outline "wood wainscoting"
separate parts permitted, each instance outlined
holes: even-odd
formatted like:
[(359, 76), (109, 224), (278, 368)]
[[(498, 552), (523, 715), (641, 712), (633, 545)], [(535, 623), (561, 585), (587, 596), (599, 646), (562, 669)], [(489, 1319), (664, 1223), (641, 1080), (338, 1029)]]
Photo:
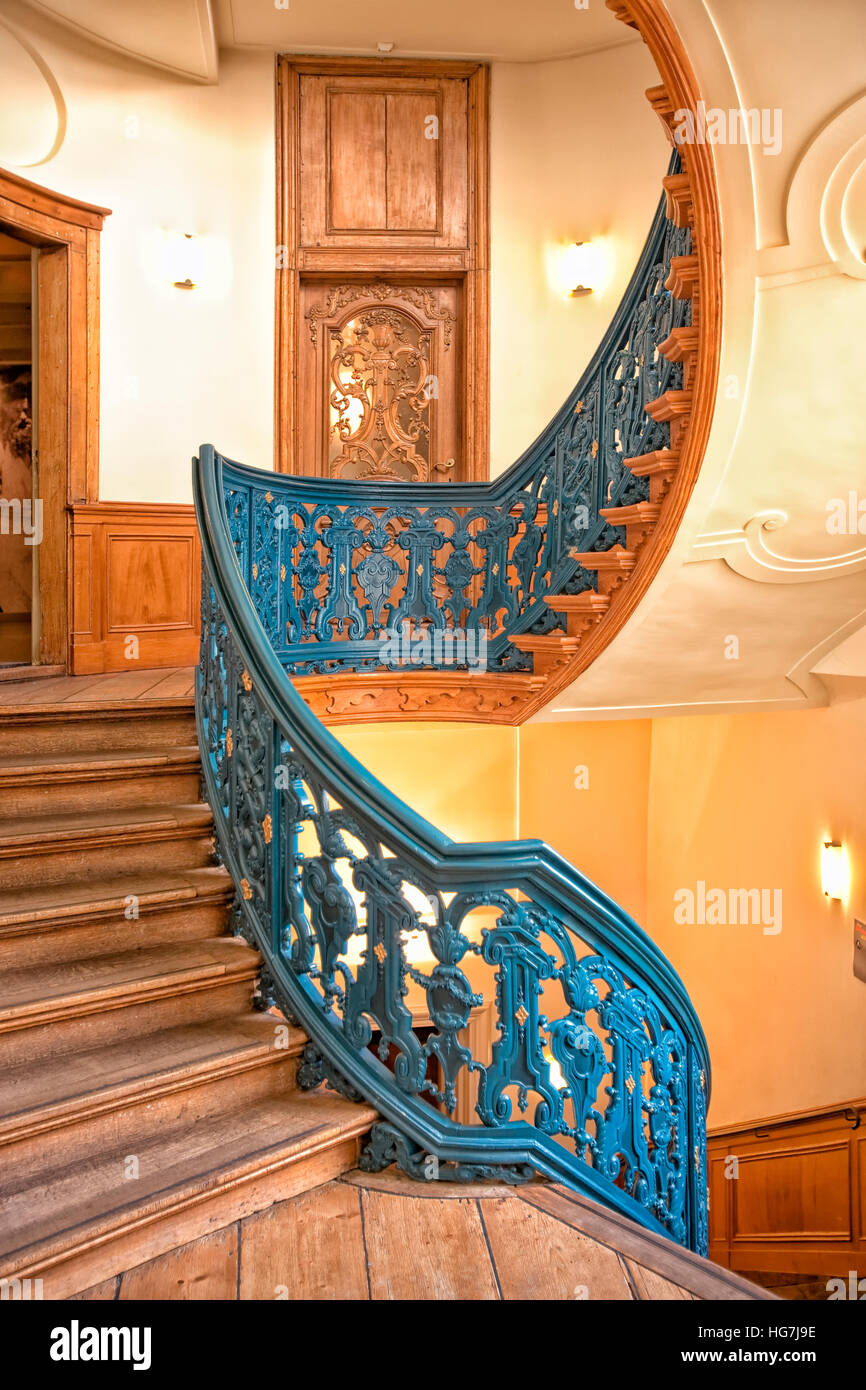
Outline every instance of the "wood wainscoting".
[(161, 667), (191, 666), (197, 664), (199, 647), (200, 549), (193, 506), (186, 505), (101, 502), (71, 507), (71, 538), (72, 612), (71, 671), (76, 675)]
[(710, 1195), (710, 1258), (721, 1265), (742, 1272), (846, 1277), (851, 1269), (866, 1278), (866, 1099), (843, 1105), (793, 1113), (708, 1133), (708, 1152)]

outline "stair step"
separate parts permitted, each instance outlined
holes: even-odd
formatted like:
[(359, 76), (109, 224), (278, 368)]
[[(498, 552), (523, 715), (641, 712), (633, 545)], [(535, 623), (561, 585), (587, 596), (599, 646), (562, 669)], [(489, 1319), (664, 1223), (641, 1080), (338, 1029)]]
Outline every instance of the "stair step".
[(279, 1016), (252, 1012), (195, 1026), (182, 1025), (148, 1037), (69, 1054), (57, 1060), (47, 1078), (45, 1065), (26, 1063), (7, 1070), (0, 1085), (3, 1119), (0, 1123), (0, 1149), (4, 1188), (40, 1169), (63, 1165), (72, 1153), (76, 1162), (121, 1146), (133, 1154), (154, 1135), (182, 1125), (192, 1128), (230, 1110), (295, 1091), (298, 1057), (307, 1042), (306, 1036)]
[(603, 508), (600, 513), (611, 526), (624, 527), (626, 531), (626, 552), (636, 555), (655, 527), (661, 514), (661, 504), (646, 501), (620, 507)]
[[(306, 1034), (266, 1014), (248, 1013), (235, 1018), (165, 1030), (153, 1036), (64, 1055), (57, 1058), (49, 1069), (39, 1062), (7, 1069), (0, 1078), (0, 1145), (7, 1145), (84, 1118), (126, 1107), (143, 1095), (150, 1101), (169, 1089), (178, 1089), (215, 1074), (226, 1075), (263, 1062), (280, 1062), (290, 1056), (297, 1056), (306, 1044)], [(278, 1049), (275, 1044), (275, 1026), (287, 1028), (287, 1045)]]
[[(204, 1123), (154, 1133), (132, 1156), (125, 1145), (81, 1161), (33, 1173), (25, 1180), (10, 1184), (0, 1206), (0, 1227), (4, 1233), (0, 1264), (6, 1277), (45, 1277), (45, 1297), (58, 1298), (141, 1261), (130, 1250), (156, 1252), (179, 1244), (177, 1218), (184, 1216), (215, 1225), (226, 1224), (221, 1209), (237, 1216), (270, 1204), (275, 1198), (274, 1178), (285, 1198), (348, 1170), (356, 1161), (359, 1141), (377, 1117), (369, 1108), (323, 1091), (307, 1094), (297, 1093), (230, 1111)], [(131, 1156), (137, 1161), (137, 1177), (129, 1178)], [(144, 1234), (145, 1244), (134, 1244)]]
[(216, 866), (197, 869), (137, 872), (94, 877), (55, 884), (20, 887), (4, 894), (0, 909), (0, 963), (4, 970), (47, 962), (55, 964), (102, 952), (111, 953), (216, 936), (225, 929), (228, 909), (234, 895), (234, 885), (225, 870)]
[(698, 292), (700, 280), (699, 264), (697, 253), (671, 257), (669, 274), (664, 286), (671, 292), (674, 297), (682, 300), (694, 298)]
[(602, 596), (610, 596), (627, 580), (634, 568), (636, 561), (634, 553), (617, 544), (608, 551), (588, 552), (570, 551), (571, 558), (575, 560), (586, 570), (596, 571), (598, 578), (598, 593)]
[(523, 652), (533, 656), (534, 675), (546, 675), (576, 653), (579, 640), (560, 631), (547, 634), (519, 634), (511, 639), (513, 645)]
[(197, 744), (168, 749), (146, 748), (120, 750), (50, 751), (28, 755), (0, 754), (0, 814), (4, 818), (36, 814), (48, 809), (54, 813), (106, 806), (125, 808), (146, 804), (193, 803), (199, 798), (200, 756)]
[(662, 178), (662, 185), (665, 191), (666, 203), (666, 216), (678, 227), (683, 228), (694, 224), (694, 211), (690, 177), (687, 173), (681, 172)]
[(670, 445), (672, 450), (679, 450), (692, 413), (693, 394), (691, 390), (679, 389), (671, 389), (645, 405), (645, 411), (655, 422), (670, 422)]
[(639, 456), (623, 459), (623, 465), (637, 477), (645, 477), (649, 480), (650, 502), (657, 503), (663, 501), (669, 490), (672, 481), (679, 467), (680, 458), (678, 451), (671, 449), (661, 449)]
[(570, 637), (579, 638), (599, 621), (607, 611), (610, 605), (610, 598), (606, 595), (600, 595), (593, 591), (587, 591), (577, 595), (564, 594), (548, 596), (545, 601), (552, 610), (566, 615), (567, 631)]
[(37, 880), (44, 884), (125, 871), (131, 872), (152, 867), (157, 852), (160, 865), (166, 869), (205, 867), (211, 858), (212, 818), (209, 806), (197, 805), (148, 806), (9, 818), (0, 822), (0, 888), (19, 887)]
[[(66, 676), (33, 682), (32, 702), (16, 695), (16, 704), (0, 704), (0, 753), (20, 759), (39, 753), (125, 750), (131, 747), (164, 749), (180, 745), (189, 746), (196, 741), (194, 706), (190, 698), (152, 700), (138, 702), (100, 699), (51, 704), (51, 689), (68, 690), (69, 681)], [(89, 678), (81, 678), (82, 686), (90, 686)]]
[[(0, 1062), (8, 1066), (71, 1049), (98, 1046), (110, 1038), (121, 1039), (190, 1021), (239, 1012), (250, 1005), (252, 989), (259, 965), (259, 955), (238, 938), (221, 937), (65, 962), (5, 971), (0, 982)], [(216, 995), (216, 1003), (202, 1014), (194, 1012), (197, 995)]]

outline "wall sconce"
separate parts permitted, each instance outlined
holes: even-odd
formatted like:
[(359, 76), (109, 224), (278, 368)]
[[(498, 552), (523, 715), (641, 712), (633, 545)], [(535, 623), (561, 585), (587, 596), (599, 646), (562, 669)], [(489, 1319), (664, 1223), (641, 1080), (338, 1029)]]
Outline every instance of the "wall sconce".
[(575, 242), (568, 252), (568, 264), (573, 287), (570, 291), (570, 297), (582, 297), (592, 293), (594, 288), (596, 264), (596, 256), (591, 242)]
[(611, 282), (614, 272), (614, 246), (611, 237), (600, 236), (591, 241), (573, 242), (569, 244), (557, 243), (546, 243), (547, 277), (551, 288), (564, 299), (577, 298), (603, 292)]
[(825, 896), (832, 900), (842, 900), (847, 897), (849, 881), (849, 865), (846, 850), (841, 843), (833, 841), (824, 841), (821, 853), (821, 872), (822, 888)]
[(170, 240), (170, 252), (173, 278), (172, 283), (175, 288), (190, 290), (200, 284), (202, 264), (202, 249), (198, 236), (193, 233), (173, 234)]

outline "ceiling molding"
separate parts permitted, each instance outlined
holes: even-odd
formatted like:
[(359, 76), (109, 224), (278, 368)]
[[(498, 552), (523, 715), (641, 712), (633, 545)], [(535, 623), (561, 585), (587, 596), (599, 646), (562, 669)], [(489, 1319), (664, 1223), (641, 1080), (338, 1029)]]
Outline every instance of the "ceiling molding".
[(523, 65), (579, 58), (642, 42), (638, 33), (621, 31), (601, 4), (579, 9), (564, 0), (536, 0), (529, 27), (524, 0), (475, 0), (468, 6), (461, 0), (438, 0), (437, 6), (407, 5), (401, 0), (370, 0), (362, 7), (353, 0), (334, 0), (325, 8), (319, 0), (292, 0), (279, 6), (272, 0), (214, 0), (220, 47), (251, 51), (266, 51), (286, 55), (383, 57), (377, 43), (393, 41), (393, 59), (471, 60)]
[(108, 49), (125, 57), (157, 68), (185, 80), (212, 85), (218, 80), (218, 52), (211, 0), (149, 0), (140, 4), (110, 2), (106, 0), (23, 0), (24, 4), (72, 32), (85, 41)]
[[(67, 128), (67, 110), (65, 100), (59, 84), (47, 62), (29, 40), (4, 18), (0, 18), (0, 27), (18, 47), (25, 63), (32, 63), (33, 67), (47, 90), (47, 98), (53, 109), (53, 130), (50, 136), (46, 130), (45, 139), (50, 141), (47, 147), (42, 146), (37, 158), (18, 159), (14, 157), (17, 151), (11, 152), (0, 144), (0, 161), (5, 164), (24, 169), (34, 168), (51, 160), (63, 145)], [(10, 86), (14, 86), (15, 75), (7, 72), (5, 80), (8, 95)], [(34, 122), (29, 106), (28, 126), (32, 129)]]
[(859, 278), (866, 278), (866, 264), (863, 260), (863, 247), (852, 247), (844, 222), (846, 196), (866, 157), (866, 95), (862, 95), (829, 118), (816, 130), (807, 144), (792, 174), (788, 190), (785, 216), (788, 240), (784, 244), (763, 248), (759, 257), (759, 275), (762, 283), (791, 283), (780, 278), (800, 269), (807, 271), (830, 262), (838, 271)]
[(759, 582), (777, 584), (808, 583), (839, 578), (866, 570), (866, 547), (840, 554), (801, 558), (781, 554), (770, 546), (768, 539), (770, 533), (783, 527), (789, 520), (788, 514), (780, 510), (767, 510), (759, 513), (746, 522), (741, 529), (706, 533), (697, 539), (691, 563), (722, 558), (730, 568), (745, 578)]

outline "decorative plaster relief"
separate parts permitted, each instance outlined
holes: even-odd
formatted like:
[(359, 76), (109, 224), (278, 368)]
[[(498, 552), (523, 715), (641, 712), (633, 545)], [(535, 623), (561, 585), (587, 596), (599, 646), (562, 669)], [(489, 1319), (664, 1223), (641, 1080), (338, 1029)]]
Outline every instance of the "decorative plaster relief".
[(856, 278), (866, 278), (866, 94), (848, 105), (819, 129), (807, 145), (792, 175), (786, 206), (787, 245), (766, 248), (759, 257), (759, 280), (766, 289), (777, 283), (787, 283), (792, 271), (827, 266), (827, 259), (837, 271)]
[(66, 132), (67, 117), (65, 101), (56, 79), (45, 61), (26, 39), (0, 18), (0, 73), (2, 77), (3, 100), (0, 104), (0, 164), (17, 169), (33, 168), (52, 159), (61, 148)]
[(698, 538), (692, 562), (713, 559), (723, 559), (733, 571), (749, 579), (764, 583), (810, 583), (847, 576), (866, 569), (866, 547), (842, 554), (805, 558), (786, 556), (773, 549), (768, 542), (769, 533), (783, 527), (789, 520), (787, 512), (779, 510), (766, 510), (755, 515), (740, 529), (706, 533)]

